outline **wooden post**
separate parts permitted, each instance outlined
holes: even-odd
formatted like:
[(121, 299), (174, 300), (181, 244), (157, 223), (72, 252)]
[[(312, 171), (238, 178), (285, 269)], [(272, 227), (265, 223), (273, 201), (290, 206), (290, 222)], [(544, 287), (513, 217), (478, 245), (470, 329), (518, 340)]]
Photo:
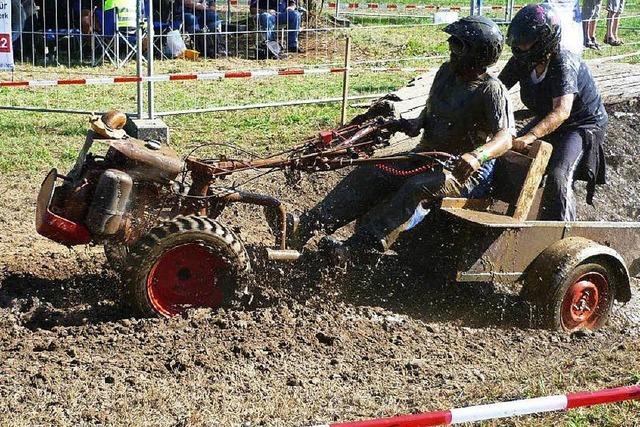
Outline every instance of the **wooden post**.
[(348, 104), (349, 82), (350, 65), (351, 45), (351, 37), (347, 36), (346, 40), (345, 51), (345, 55), (343, 79), (342, 109), (341, 114), (341, 124), (345, 126), (346, 120), (347, 110)]

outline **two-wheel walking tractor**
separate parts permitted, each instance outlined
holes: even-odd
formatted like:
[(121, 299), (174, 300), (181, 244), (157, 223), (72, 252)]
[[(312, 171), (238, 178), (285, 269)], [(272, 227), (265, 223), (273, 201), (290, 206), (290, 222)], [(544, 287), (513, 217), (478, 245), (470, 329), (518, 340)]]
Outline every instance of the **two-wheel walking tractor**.
[[(301, 172), (314, 173), (367, 163), (384, 164), (392, 168), (394, 162), (420, 159), (425, 166), (446, 167), (452, 156), (438, 152), (375, 156), (377, 149), (389, 146), (394, 120), (380, 118), (322, 133), (296, 147), (271, 156), (259, 156), (238, 148), (239, 155), (196, 158), (193, 151), (182, 160), (168, 145), (131, 138), (106, 138), (91, 130), (72, 170), (63, 176), (54, 169), (45, 178), (37, 199), (36, 226), (39, 234), (65, 245), (103, 244), (110, 263), (122, 275), (122, 298), (142, 316), (172, 316), (192, 307), (218, 307), (234, 297), (250, 269), (250, 260), (244, 245), (231, 226), (220, 222), (220, 215), (230, 203), (244, 203), (260, 207), (277, 219), (276, 244), (267, 251), (272, 262), (297, 259), (298, 253), (286, 247), (287, 226), (285, 206), (275, 197), (241, 190), (238, 181), (225, 185), (230, 174), (250, 181), (272, 171), (283, 171), (290, 180)], [(630, 278), (638, 272), (640, 253), (640, 223), (582, 222), (548, 222), (535, 220), (542, 176), (549, 156), (550, 146), (540, 141), (528, 156), (512, 152), (504, 156), (496, 175), (497, 186), (491, 199), (445, 199), (432, 215), (441, 228), (451, 228), (450, 233), (429, 233), (424, 226), (419, 239), (448, 253), (441, 254), (430, 252), (430, 256), (448, 255), (447, 269), (455, 281), (510, 281), (523, 283), (521, 294), (533, 304), (542, 325), (560, 330), (595, 329), (606, 323), (614, 302), (630, 300)], [(106, 148), (104, 156), (91, 153), (97, 145)], [(434, 244), (438, 235), (451, 236), (448, 241)], [(206, 144), (210, 147), (230, 148), (228, 144)], [(422, 263), (431, 266), (445, 263)]]

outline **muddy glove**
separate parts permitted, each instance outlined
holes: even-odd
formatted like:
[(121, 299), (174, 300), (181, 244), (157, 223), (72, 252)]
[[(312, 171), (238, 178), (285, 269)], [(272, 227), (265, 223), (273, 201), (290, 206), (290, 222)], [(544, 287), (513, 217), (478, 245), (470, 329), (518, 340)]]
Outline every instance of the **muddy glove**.
[(404, 118), (400, 118), (393, 121), (388, 125), (387, 124), (387, 129), (392, 133), (401, 132), (411, 137), (414, 137), (419, 135), (421, 128), (420, 123), (418, 119), (409, 120)]

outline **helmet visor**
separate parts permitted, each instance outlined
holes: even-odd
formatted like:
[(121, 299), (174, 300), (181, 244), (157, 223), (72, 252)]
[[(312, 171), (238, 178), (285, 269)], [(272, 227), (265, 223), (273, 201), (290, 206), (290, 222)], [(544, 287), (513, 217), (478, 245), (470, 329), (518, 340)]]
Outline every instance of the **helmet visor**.
[(461, 56), (465, 54), (467, 50), (466, 44), (463, 40), (458, 37), (454, 36), (450, 36), (448, 40), (450, 53), (457, 56)]

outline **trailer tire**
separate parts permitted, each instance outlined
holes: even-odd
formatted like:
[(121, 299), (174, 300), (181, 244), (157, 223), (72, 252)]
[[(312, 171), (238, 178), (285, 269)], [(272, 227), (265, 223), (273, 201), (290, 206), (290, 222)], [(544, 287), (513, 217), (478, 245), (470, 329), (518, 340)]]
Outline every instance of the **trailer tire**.
[(539, 326), (563, 332), (570, 333), (580, 330), (595, 330), (604, 325), (610, 316), (615, 298), (617, 275), (615, 270), (607, 261), (599, 259), (592, 259), (580, 264), (560, 275), (553, 275), (547, 278), (549, 282), (544, 289), (540, 289), (533, 303), (537, 321)]
[(250, 265), (246, 249), (238, 237), (230, 229), (207, 217), (187, 216), (174, 218), (153, 228), (142, 236), (131, 248), (123, 273), (125, 296), (140, 315), (147, 317), (171, 317), (193, 307), (204, 307), (217, 308), (233, 299), (242, 276), (249, 271)]

